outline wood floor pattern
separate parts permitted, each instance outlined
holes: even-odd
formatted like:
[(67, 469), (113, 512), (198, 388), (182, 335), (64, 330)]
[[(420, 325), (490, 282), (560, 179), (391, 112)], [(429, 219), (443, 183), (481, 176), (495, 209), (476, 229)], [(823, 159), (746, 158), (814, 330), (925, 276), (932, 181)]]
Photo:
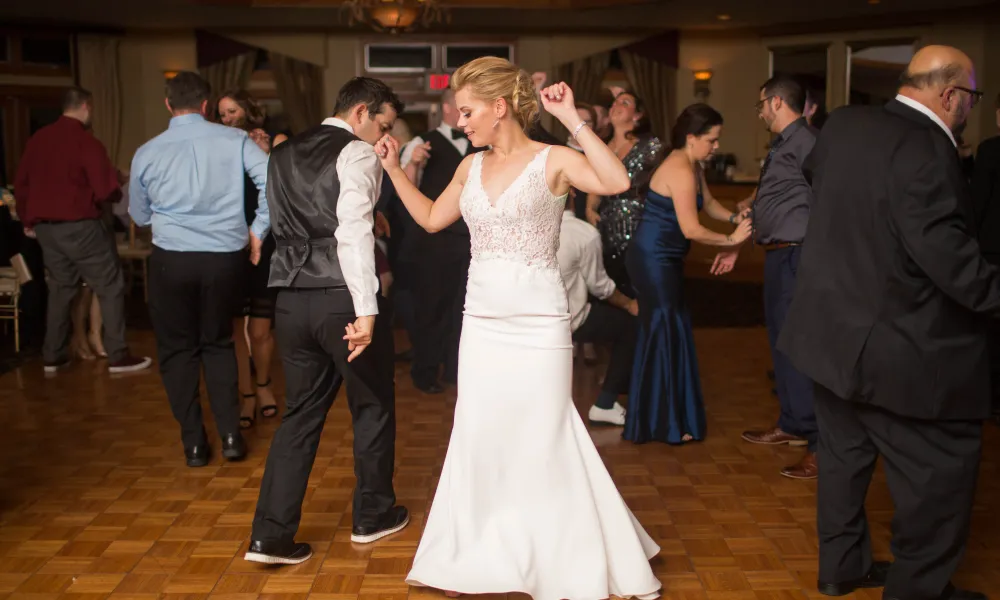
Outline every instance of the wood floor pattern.
[[(299, 539), (313, 544), (317, 557), (297, 567), (274, 569), (243, 561), (269, 440), (278, 422), (264, 419), (250, 435), (251, 454), (244, 463), (227, 464), (217, 457), (208, 468), (186, 469), (177, 431), (157, 372), (112, 377), (97, 363), (79, 364), (53, 378), (45, 378), (36, 360), (0, 379), (0, 599), (231, 599), (402, 600), (406, 598), (444, 598), (437, 591), (408, 588), (404, 583), (443, 462), (451, 426), (454, 394), (431, 398), (414, 393), (404, 363), (398, 369), (397, 495), (413, 514), (413, 525), (395, 536), (366, 547), (351, 545), (352, 436), (346, 403), (339, 399), (330, 415), (309, 484)], [(700, 329), (696, 335), (709, 423), (708, 440), (677, 448), (659, 444), (637, 446), (621, 441), (619, 429), (593, 429), (593, 437), (624, 498), (663, 550), (652, 564), (668, 599), (777, 600), (816, 598), (815, 482), (789, 481), (777, 471), (800, 456), (801, 450), (753, 446), (740, 441), (741, 430), (773, 422), (778, 407), (765, 374), (770, 362), (764, 329)], [(997, 476), (998, 430), (989, 425), (972, 536), (957, 582), (984, 591), (1000, 591), (1000, 480)], [(869, 507), (877, 555), (888, 558), (892, 504), (880, 474), (869, 496)], [(600, 369), (577, 364), (575, 402), (584, 411), (595, 396)], [(132, 340), (134, 350), (153, 353), (152, 334), (137, 331)], [(882, 597), (878, 589), (846, 597), (873, 600)], [(276, 391), (283, 389), (279, 370), (275, 377)]]

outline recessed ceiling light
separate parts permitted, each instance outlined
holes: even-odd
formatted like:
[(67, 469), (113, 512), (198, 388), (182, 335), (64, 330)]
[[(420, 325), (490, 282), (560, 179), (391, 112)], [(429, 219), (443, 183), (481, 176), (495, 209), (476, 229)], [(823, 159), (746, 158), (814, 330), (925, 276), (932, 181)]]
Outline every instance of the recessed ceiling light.
[(721, 21), (729, 21), (731, 18), (731, 16), (727, 14), (721, 14), (717, 16), (717, 19)]

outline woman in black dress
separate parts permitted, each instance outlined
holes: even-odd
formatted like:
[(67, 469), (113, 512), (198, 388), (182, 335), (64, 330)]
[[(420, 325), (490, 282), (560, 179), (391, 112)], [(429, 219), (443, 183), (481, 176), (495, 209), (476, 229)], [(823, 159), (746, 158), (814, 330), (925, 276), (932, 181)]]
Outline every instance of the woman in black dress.
[[(248, 262), (243, 301), (237, 309), (234, 337), (238, 364), (239, 384), (242, 397), (240, 425), (245, 429), (254, 426), (257, 409), (264, 418), (275, 417), (278, 411), (271, 387), (270, 373), (274, 348), (272, 329), (276, 289), (268, 288), (269, 267), (275, 247), (274, 237), (268, 234), (263, 241), (260, 261), (255, 266)], [(251, 138), (267, 153), (275, 146), (289, 139), (286, 133), (277, 133), (273, 139), (263, 128), (265, 119), (263, 111), (246, 90), (231, 90), (221, 95), (217, 103), (218, 119), (225, 125), (246, 130)], [(253, 221), (258, 202), (258, 190), (246, 176), (244, 184), (246, 218), (248, 227)]]

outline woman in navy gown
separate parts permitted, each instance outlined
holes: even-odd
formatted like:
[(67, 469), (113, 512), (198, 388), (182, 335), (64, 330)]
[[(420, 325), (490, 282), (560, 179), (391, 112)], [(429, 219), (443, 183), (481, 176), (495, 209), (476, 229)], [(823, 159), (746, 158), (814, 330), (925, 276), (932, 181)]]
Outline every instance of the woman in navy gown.
[[(689, 313), (683, 298), (683, 265), (692, 241), (724, 248), (739, 246), (751, 233), (750, 220), (725, 208), (710, 195), (700, 164), (717, 150), (723, 119), (719, 113), (705, 104), (696, 104), (684, 109), (671, 134), (672, 151), (653, 174), (645, 201), (644, 212), (628, 251), (626, 265), (639, 302), (639, 331), (623, 437), (638, 444), (656, 440), (674, 445), (704, 438), (706, 425), (699, 373)], [(731, 235), (714, 232), (700, 224), (698, 213), (703, 210), (710, 218), (738, 225)], [(727, 255), (721, 255), (712, 271), (720, 274), (732, 268)]]

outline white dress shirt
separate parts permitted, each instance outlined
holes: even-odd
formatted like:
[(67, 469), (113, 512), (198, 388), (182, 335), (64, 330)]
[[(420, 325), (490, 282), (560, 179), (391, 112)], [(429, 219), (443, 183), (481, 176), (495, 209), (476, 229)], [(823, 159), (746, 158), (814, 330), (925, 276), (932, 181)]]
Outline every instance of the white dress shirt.
[(571, 328), (574, 332), (584, 323), (592, 307), (588, 301), (588, 294), (602, 300), (609, 298), (616, 290), (616, 285), (606, 273), (603, 263), (603, 254), (600, 235), (597, 229), (587, 222), (577, 218), (571, 210), (564, 211), (560, 232), (560, 244), (557, 254), (557, 259), (566, 289), (571, 318)]
[(908, 97), (901, 95), (897, 95), (896, 100), (926, 115), (942, 128), (947, 134), (957, 149), (957, 142), (952, 131), (933, 111), (924, 105)]
[[(373, 146), (361, 140), (354, 140), (342, 149), (336, 163), (336, 171), (340, 186), (337, 208), (338, 225), (335, 233), (338, 260), (354, 305), (356, 316), (378, 315), (377, 296), (379, 283), (375, 263), (374, 208), (380, 192), (383, 170)], [(341, 128), (353, 133), (353, 128), (343, 120), (336, 118), (328, 118), (321, 124)]]
[[(469, 140), (465, 137), (460, 137), (456, 139), (452, 137), (452, 132), (458, 130), (443, 122), (435, 130), (441, 133), (457, 150), (464, 157), (469, 147)], [(400, 160), (400, 166), (405, 169), (408, 166), (412, 159), (413, 152), (416, 146), (426, 142), (421, 136), (416, 136), (402, 148)], [(423, 167), (418, 167), (416, 175), (416, 180), (413, 182), (415, 186), (419, 187), (422, 177)]]

